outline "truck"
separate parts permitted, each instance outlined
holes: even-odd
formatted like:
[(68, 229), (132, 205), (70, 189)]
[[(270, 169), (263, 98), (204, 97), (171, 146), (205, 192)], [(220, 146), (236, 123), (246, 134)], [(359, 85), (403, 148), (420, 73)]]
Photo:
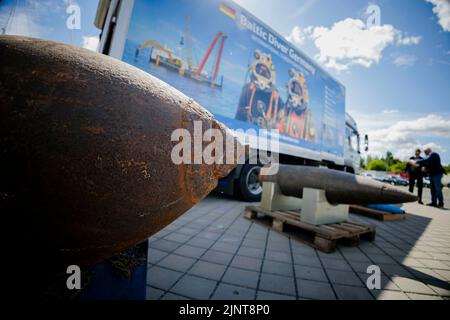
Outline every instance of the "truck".
[[(319, 166), (355, 173), (360, 169), (360, 136), (356, 122), (345, 110), (345, 87), (284, 37), (249, 12), (230, 0), (100, 0), (94, 24), (101, 30), (98, 51), (135, 66), (164, 81), (198, 102), (214, 115), (218, 120), (237, 133), (242, 143), (248, 145), (251, 150), (262, 151), (258, 138), (277, 138), (277, 150), (269, 150), (277, 155), (277, 162), (288, 164)], [(259, 201), (263, 189), (257, 178), (262, 162), (248, 157), (245, 163), (241, 164), (228, 176), (219, 182), (217, 191), (237, 195), (245, 201)], [(367, 134), (365, 138), (366, 150), (368, 145)]]

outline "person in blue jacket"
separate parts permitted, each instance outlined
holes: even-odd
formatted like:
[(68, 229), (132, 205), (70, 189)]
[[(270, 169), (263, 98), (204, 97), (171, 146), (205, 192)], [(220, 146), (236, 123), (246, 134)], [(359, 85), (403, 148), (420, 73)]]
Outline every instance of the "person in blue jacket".
[(441, 163), (440, 157), (437, 153), (432, 151), (431, 148), (426, 148), (424, 151), (427, 157), (421, 160), (411, 161), (411, 164), (417, 168), (421, 166), (425, 167), (428, 174), (430, 178), (430, 186), (432, 202), (426, 205), (442, 208), (444, 207), (443, 195), (442, 190), (442, 180), (443, 174), (447, 174)]

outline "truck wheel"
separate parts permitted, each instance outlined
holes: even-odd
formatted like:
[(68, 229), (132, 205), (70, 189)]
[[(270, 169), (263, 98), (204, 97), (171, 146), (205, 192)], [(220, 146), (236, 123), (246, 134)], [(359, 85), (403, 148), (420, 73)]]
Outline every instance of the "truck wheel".
[(238, 181), (238, 187), (240, 196), (242, 200), (250, 202), (256, 202), (261, 200), (262, 186), (258, 180), (258, 176), (261, 166), (253, 164), (245, 164), (241, 172), (240, 177)]

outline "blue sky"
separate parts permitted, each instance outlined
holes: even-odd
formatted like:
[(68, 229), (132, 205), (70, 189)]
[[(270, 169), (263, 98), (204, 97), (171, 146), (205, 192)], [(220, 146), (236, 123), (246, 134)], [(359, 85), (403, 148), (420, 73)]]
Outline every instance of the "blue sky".
[[(381, 154), (389, 149), (404, 159), (415, 147), (429, 144), (440, 153), (445, 163), (450, 163), (450, 2), (446, 0), (380, 0), (376, 1), (344, 0), (236, 0), (236, 2), (291, 41), (306, 54), (315, 59), (346, 87), (347, 110), (356, 118), (363, 133), (368, 133), (371, 140), (370, 146), (372, 154)], [(68, 0), (0, 0), (0, 34), (5, 27), (6, 32), (52, 39), (94, 49), (99, 31), (92, 25), (98, 1), (86, 0), (72, 0), (71, 4), (78, 4), (81, 9), (81, 29), (69, 31), (66, 26)], [(378, 5), (381, 15), (380, 25), (367, 27), (366, 9), (370, 5)], [(17, 2), (17, 6), (8, 22), (11, 11), (11, 4)]]

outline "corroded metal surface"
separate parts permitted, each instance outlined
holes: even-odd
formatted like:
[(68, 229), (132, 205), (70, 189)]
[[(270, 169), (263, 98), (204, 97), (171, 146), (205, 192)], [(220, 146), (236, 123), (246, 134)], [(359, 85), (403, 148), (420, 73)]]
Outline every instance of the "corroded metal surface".
[[(417, 201), (417, 197), (412, 194), (383, 183), (371, 179), (340, 171), (323, 168), (304, 166), (282, 165), (277, 165), (270, 167), (266, 167), (261, 170), (259, 177), (259, 181), (267, 181), (276, 182), (279, 186), (282, 193), (288, 196), (302, 197), (303, 188), (307, 188), (320, 189), (324, 190), (328, 201), (335, 204), (378, 204), (401, 203)], [(278, 172), (272, 175), (275, 171), (278, 167)]]
[(110, 57), (59, 43), (20, 37), (0, 36), (0, 205), (2, 216), (7, 217), (9, 224), (17, 233), (17, 238), (27, 237), (44, 261), (65, 264), (92, 264), (140, 242), (169, 224), (214, 189), (219, 178), (228, 174), (236, 165), (175, 165), (171, 160), (171, 150), (178, 141), (171, 142), (171, 134), (175, 129), (184, 128), (193, 133), (195, 121), (202, 121), (203, 131), (209, 128), (217, 128), (227, 135), (225, 128), (214, 120), (213, 116), (198, 104), (167, 84), (135, 68)]

